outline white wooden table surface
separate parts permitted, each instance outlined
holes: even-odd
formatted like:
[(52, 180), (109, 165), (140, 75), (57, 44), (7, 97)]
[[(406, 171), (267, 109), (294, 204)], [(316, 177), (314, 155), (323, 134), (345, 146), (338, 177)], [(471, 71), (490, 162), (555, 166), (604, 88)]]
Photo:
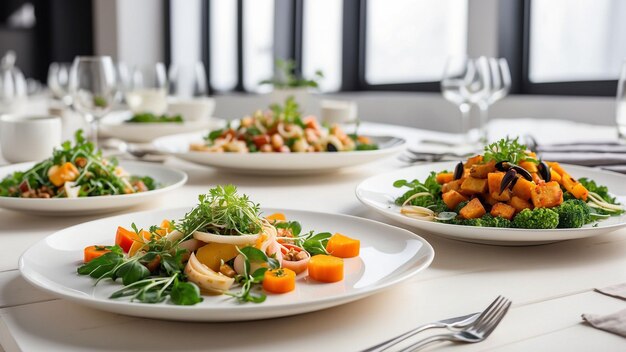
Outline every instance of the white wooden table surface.
[[(32, 287), (21, 278), (17, 268), (18, 258), (30, 245), (65, 227), (98, 218), (94, 216), (59, 218), (39, 217), (0, 209), (0, 351), (57, 351), (114, 350), (163, 351), (182, 350), (273, 351), (358, 351), (423, 323), (479, 311), (500, 294), (512, 298), (514, 305), (502, 323), (486, 341), (471, 345), (454, 345), (446, 343), (432, 346), (429, 350), (483, 351), (626, 351), (626, 339), (583, 325), (580, 313), (608, 314), (624, 308), (626, 302), (596, 293), (593, 288), (626, 282), (626, 231), (622, 230), (605, 236), (532, 247), (503, 247), (473, 244), (444, 239), (425, 233), (418, 233), (431, 243), (437, 253), (432, 265), (413, 279), (389, 290), (365, 299), (338, 307), (293, 317), (238, 323), (185, 323), (144, 319), (106, 313), (55, 298)], [(171, 159), (165, 164), (185, 170), (191, 178), (181, 191), (165, 196), (160, 203), (141, 207), (136, 210), (177, 207), (195, 204), (196, 196), (216, 184), (233, 183), (263, 206), (335, 212), (384, 220), (360, 204), (354, 196), (354, 188), (363, 178), (404, 165), (393, 158), (331, 175), (282, 178), (222, 174), (213, 170)], [(572, 126), (546, 121), (538, 126), (527, 121), (506, 121), (491, 125), (502, 135), (532, 130), (540, 140), (589, 138), (595, 140), (612, 135), (612, 129), (598, 126)], [(374, 126), (378, 130), (387, 130), (413, 138), (438, 136), (431, 133), (405, 128)], [(562, 132), (554, 134), (555, 125)]]

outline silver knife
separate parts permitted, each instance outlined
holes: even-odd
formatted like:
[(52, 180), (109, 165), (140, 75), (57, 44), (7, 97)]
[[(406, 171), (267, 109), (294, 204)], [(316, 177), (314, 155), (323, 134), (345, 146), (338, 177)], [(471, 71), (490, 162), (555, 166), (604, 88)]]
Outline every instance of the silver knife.
[(458, 331), (471, 324), (476, 320), (481, 313), (478, 312), (462, 316), (442, 320), (422, 325), (417, 327), (398, 336), (383, 342), (379, 344), (364, 350), (361, 352), (378, 352), (386, 350), (387, 348), (396, 344), (425, 330), (433, 328), (446, 328), (452, 331)]

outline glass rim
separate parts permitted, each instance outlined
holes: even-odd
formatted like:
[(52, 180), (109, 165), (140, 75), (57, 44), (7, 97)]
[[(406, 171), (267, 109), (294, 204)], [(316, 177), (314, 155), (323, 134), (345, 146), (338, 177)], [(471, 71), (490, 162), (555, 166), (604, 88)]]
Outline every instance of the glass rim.
[(106, 55), (104, 56), (76, 56), (74, 60), (74, 61), (78, 60), (85, 61), (93, 61), (108, 60), (112, 60), (111, 56)]

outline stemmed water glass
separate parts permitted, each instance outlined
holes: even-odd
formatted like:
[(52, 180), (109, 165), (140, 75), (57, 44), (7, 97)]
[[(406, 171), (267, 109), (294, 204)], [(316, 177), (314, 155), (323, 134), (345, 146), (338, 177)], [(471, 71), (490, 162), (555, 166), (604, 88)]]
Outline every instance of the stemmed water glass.
[(203, 62), (197, 62), (190, 64), (175, 64), (171, 65), (168, 73), (169, 81), (169, 95), (180, 98), (193, 98), (206, 97), (208, 92), (206, 71)]
[(488, 112), (489, 107), (499, 100), (508, 95), (511, 87), (511, 76), (509, 67), (506, 58), (492, 58), (481, 58), (479, 59), (487, 60), (489, 73), (488, 78), (489, 78), (490, 92), (477, 102), (477, 105), (480, 111), (480, 133), (482, 141), (486, 142), (488, 138), (487, 134)]
[(131, 74), (129, 69), (127, 65), (123, 62), (117, 62), (115, 66), (117, 92), (116, 93), (116, 101), (125, 104), (125, 96), (128, 91), (132, 88), (131, 83)]
[(70, 75), (70, 90), (73, 100), (73, 105), (76, 110), (84, 115), (90, 126), (90, 139), (97, 148), (98, 126), (100, 119), (106, 115), (111, 109), (114, 103), (117, 89), (115, 78), (115, 67), (112, 60), (109, 56), (96, 56), (92, 57), (84, 56), (78, 56), (73, 62)]
[(466, 139), (466, 143), (470, 144), (469, 135), (469, 113), (471, 108), (471, 104), (475, 104), (489, 94), (491, 88), (490, 81), (488, 63), (486, 59), (481, 59), (473, 60), (465, 56), (455, 56), (448, 59), (444, 70), (444, 76), (441, 82), (441, 87), (444, 98), (458, 106), (461, 113), (461, 130)]
[(49, 65), (47, 80), (47, 84), (54, 98), (59, 100), (67, 106), (71, 106), (72, 102), (72, 97), (69, 90), (69, 86), (71, 65), (70, 63), (62, 63), (54, 62)]
[(157, 115), (161, 115), (165, 113), (167, 109), (167, 103), (168, 83), (166, 70), (164, 63), (157, 63), (152, 65), (148, 65), (138, 66), (133, 69), (131, 76), (130, 89), (126, 94), (126, 101), (130, 109), (134, 113), (151, 113)]

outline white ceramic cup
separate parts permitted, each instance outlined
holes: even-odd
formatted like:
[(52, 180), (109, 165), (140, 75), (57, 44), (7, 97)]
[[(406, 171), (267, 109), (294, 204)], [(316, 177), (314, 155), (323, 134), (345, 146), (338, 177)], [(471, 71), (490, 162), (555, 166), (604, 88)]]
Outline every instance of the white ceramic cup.
[(61, 118), (54, 116), (28, 116), (2, 115), (0, 118), (0, 149), (5, 160), (12, 163), (31, 161), (39, 161), (50, 157), (55, 147), (58, 147), (61, 143), (62, 127)]
[(321, 114), (321, 121), (327, 123), (331, 124), (338, 123), (346, 123), (351, 122), (355, 120), (357, 115), (357, 106), (356, 102), (352, 101), (328, 100), (323, 100), (320, 102)]
[(209, 118), (213, 114), (215, 107), (215, 99), (207, 97), (195, 98), (173, 98), (168, 99), (168, 111), (169, 115), (181, 115), (184, 121), (195, 121)]

